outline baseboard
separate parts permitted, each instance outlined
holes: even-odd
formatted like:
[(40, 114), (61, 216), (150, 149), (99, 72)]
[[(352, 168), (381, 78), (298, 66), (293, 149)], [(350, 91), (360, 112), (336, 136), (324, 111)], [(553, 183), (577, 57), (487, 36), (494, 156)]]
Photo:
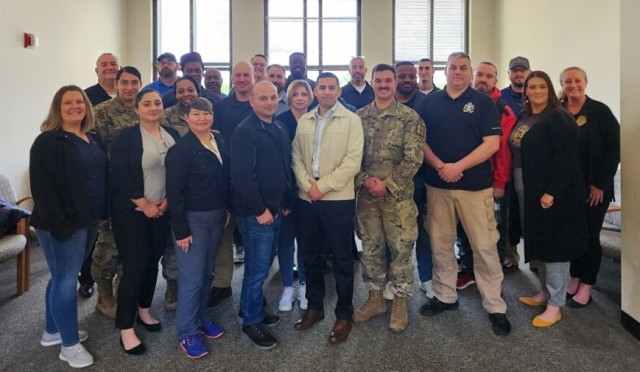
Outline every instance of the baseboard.
[(621, 323), (626, 330), (639, 340), (640, 340), (640, 322), (639, 322), (623, 311), (621, 309)]

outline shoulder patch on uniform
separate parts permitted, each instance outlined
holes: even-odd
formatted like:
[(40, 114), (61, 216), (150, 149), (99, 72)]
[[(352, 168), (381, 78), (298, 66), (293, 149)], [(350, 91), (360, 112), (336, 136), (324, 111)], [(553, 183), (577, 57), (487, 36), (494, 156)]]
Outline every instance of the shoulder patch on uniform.
[(424, 124), (420, 123), (416, 126), (416, 134), (421, 137), (423, 138), (425, 137), (426, 129)]

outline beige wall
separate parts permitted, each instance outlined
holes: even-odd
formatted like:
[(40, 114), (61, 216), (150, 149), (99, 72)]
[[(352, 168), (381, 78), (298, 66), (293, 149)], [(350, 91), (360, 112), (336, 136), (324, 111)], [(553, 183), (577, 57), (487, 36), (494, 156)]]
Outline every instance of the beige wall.
[(496, 19), (498, 40), (495, 46), (500, 70), (501, 86), (506, 86), (508, 82), (507, 71), (508, 60), (518, 54), (529, 58), (532, 69), (542, 70), (548, 73), (553, 80), (555, 88), (559, 89), (559, 74), (565, 67), (577, 65), (585, 69), (588, 73), (589, 81), (587, 92), (591, 97), (606, 103), (618, 118), (620, 110), (620, 34), (620, 0), (607, 1), (605, 6), (601, 0), (535, 0), (496, 0)]
[[(483, 61), (500, 62), (496, 60), (496, 44), (497, 46), (496, 20), (495, 16), (496, 10), (496, 2), (493, 0), (469, 0), (469, 19), (468, 23), (469, 31), (469, 48), (468, 52), (474, 66)], [(499, 84), (501, 84), (503, 79), (499, 79)]]
[(366, 59), (369, 70), (378, 63), (393, 63), (393, 58), (392, 34), (393, 30), (392, 16), (393, 10), (393, 0), (366, 0), (361, 7), (361, 53)]
[(640, 143), (640, 106), (637, 102), (638, 90), (640, 83), (640, 72), (637, 67), (637, 62), (640, 58), (640, 51), (638, 47), (638, 35), (640, 35), (640, 4), (635, 0), (621, 0), (620, 10), (621, 14), (620, 30), (621, 38), (621, 68), (620, 82), (621, 86), (622, 156), (622, 161), (624, 172), (622, 176), (623, 209), (622, 216), (622, 294), (621, 309), (640, 323), (640, 256), (640, 229), (636, 228), (640, 225), (640, 194), (638, 185), (640, 185), (640, 159), (638, 155), (638, 143)]
[(125, 54), (126, 58), (122, 58), (121, 65), (126, 65), (135, 66), (141, 71), (143, 83), (145, 85), (153, 81), (155, 76), (153, 49), (153, 23), (152, 0), (123, 0), (124, 6), (124, 11), (123, 16), (125, 20), (123, 31), (127, 38), (124, 38), (122, 48)]
[[(0, 90), (2, 94), (0, 114), (0, 172), (8, 176), (19, 196), (28, 194), (28, 153), (33, 140), (39, 133), (39, 127), (47, 112), (54, 93), (63, 85), (74, 84), (85, 87), (95, 84), (97, 80), (94, 70), (97, 56), (106, 51), (112, 52), (122, 57), (125, 51), (123, 47), (125, 19), (123, 15), (123, 0), (58, 0), (51, 2), (44, 0), (0, 0), (0, 45), (2, 49), (3, 74), (0, 80)], [(37, 34), (40, 45), (34, 49), (23, 49), (23, 32)], [(94, 18), (91, 14), (100, 14)]]
[(264, 2), (260, 0), (231, 0), (232, 18), (232, 65), (242, 61), (249, 61), (252, 56), (258, 53), (264, 54)]

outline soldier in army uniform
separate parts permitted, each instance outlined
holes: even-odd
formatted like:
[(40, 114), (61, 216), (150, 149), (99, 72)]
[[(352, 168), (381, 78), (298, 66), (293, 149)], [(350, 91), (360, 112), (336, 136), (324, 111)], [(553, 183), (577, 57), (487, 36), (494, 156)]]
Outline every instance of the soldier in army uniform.
[[(138, 120), (134, 107), (134, 100), (141, 86), (141, 73), (134, 67), (126, 66), (119, 70), (116, 76), (116, 84), (117, 92), (116, 97), (100, 104), (95, 107), (96, 125), (96, 131), (102, 136), (109, 155), (116, 135), (122, 129), (130, 126)], [(98, 298), (95, 309), (99, 313), (110, 319), (115, 319), (116, 309), (116, 302), (114, 298), (113, 281), (116, 273), (118, 253), (110, 226), (110, 220), (101, 220), (98, 227), (99, 234), (92, 257), (93, 261), (91, 272), (97, 284)]]
[(178, 102), (178, 104), (164, 110), (162, 120), (162, 125), (169, 126), (177, 130), (181, 137), (184, 137), (189, 131), (189, 127), (186, 118), (186, 114), (185, 110), (189, 110), (189, 104), (192, 100), (201, 95), (200, 87), (192, 77), (188, 76), (184, 76), (177, 80), (174, 85), (174, 93)]
[[(359, 323), (386, 312), (386, 304), (382, 292), (388, 279), (394, 296), (389, 329), (394, 332), (403, 332), (408, 325), (407, 299), (412, 293), (413, 276), (412, 247), (418, 235), (417, 222), (418, 211), (413, 200), (413, 178), (423, 161), (422, 148), (425, 136), (425, 125), (415, 111), (397, 102), (394, 97), (396, 82), (394, 67), (386, 64), (379, 64), (373, 69), (372, 84), (375, 95), (374, 102), (357, 111), (363, 123), (365, 141), (362, 168), (356, 179), (356, 188), (358, 192), (356, 215), (358, 232), (363, 244), (363, 278), (369, 292), (369, 297), (363, 306), (354, 313), (354, 322)], [(385, 252), (387, 245), (391, 252), (391, 263), (387, 263)]]

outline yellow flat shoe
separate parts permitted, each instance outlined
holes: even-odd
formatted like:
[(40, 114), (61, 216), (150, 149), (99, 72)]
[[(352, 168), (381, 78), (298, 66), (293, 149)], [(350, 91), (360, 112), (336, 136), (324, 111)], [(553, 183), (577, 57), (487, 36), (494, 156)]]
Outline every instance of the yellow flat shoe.
[(532, 321), (532, 326), (538, 328), (547, 328), (552, 326), (556, 323), (562, 319), (561, 314), (562, 313), (558, 313), (558, 315), (555, 321), (549, 321), (542, 318), (540, 316), (536, 316)]
[(520, 302), (532, 307), (543, 306), (547, 304), (547, 301), (540, 301), (538, 300), (534, 297), (519, 297), (518, 299)]

